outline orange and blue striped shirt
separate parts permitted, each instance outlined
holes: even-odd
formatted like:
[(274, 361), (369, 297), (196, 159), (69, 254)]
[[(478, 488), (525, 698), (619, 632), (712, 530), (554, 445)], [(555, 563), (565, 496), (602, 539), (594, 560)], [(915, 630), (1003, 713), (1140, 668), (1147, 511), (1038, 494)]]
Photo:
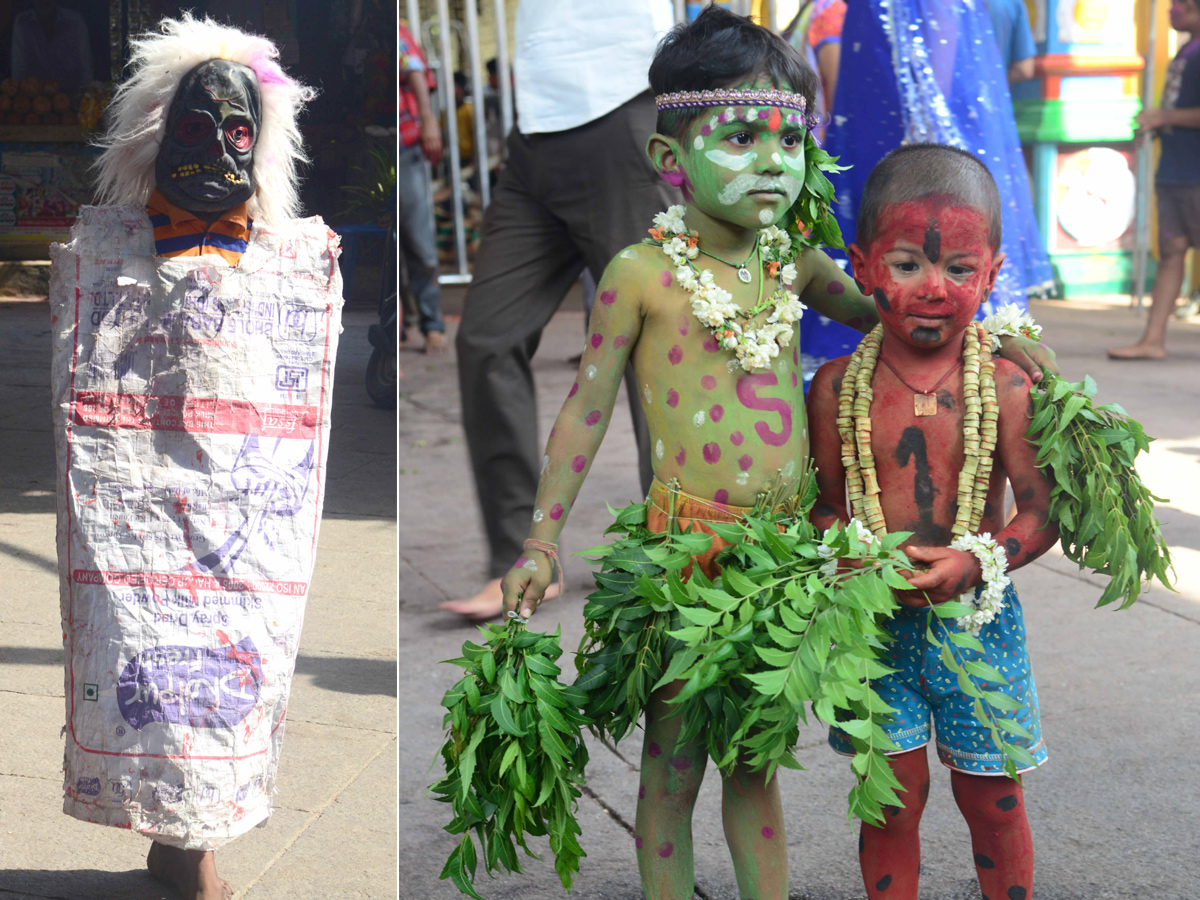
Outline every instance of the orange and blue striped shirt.
[(166, 257), (217, 255), (233, 266), (237, 265), (246, 249), (253, 225), (245, 202), (230, 210), (210, 225), (170, 203), (156, 188), (151, 195), (146, 208), (153, 228), (157, 256)]

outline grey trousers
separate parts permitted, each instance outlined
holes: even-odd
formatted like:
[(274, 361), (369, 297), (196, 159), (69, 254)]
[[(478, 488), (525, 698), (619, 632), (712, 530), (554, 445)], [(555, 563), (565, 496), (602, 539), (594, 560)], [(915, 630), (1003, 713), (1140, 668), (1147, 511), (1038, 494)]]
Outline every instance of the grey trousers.
[[(490, 551), (489, 577), (501, 577), (519, 556), (532, 519), (541, 457), (531, 365), (542, 331), (585, 266), (598, 278), (615, 254), (644, 236), (654, 214), (681, 200), (679, 193), (657, 177), (645, 154), (646, 141), (655, 129), (656, 110), (648, 91), (597, 120), (567, 131), (523, 136), (515, 128), (508, 138), (509, 158), (486, 213), (483, 234), (456, 341), (465, 433)], [(648, 491), (652, 475), (648, 432), (631, 369), (625, 379), (637, 439), (642, 489)]]

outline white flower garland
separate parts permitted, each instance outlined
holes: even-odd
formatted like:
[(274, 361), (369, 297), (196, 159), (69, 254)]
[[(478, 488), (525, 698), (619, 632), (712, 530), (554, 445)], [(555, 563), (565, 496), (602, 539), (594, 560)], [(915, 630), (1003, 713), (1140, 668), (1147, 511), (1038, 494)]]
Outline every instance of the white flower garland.
[(993, 351), (1000, 349), (999, 336), (1022, 336), (1037, 340), (1042, 337), (1042, 327), (1036, 324), (1032, 316), (1022, 312), (1015, 303), (1009, 303), (999, 309), (994, 314), (987, 317), (981, 323), (990, 336)]
[[(676, 266), (675, 277), (680, 286), (692, 294), (692, 310), (697, 319), (708, 328), (723, 348), (733, 351), (742, 368), (747, 372), (769, 368), (782, 347), (788, 346), (805, 308), (796, 294), (783, 286), (794, 282), (797, 274), (793, 259), (792, 241), (787, 232), (774, 226), (761, 229), (758, 237), (759, 251), (772, 276), (778, 275), (780, 283), (772, 298), (748, 311), (743, 310), (734, 302), (731, 294), (716, 284), (711, 269), (698, 270), (693, 262), (699, 254), (697, 234), (687, 230), (683, 217), (686, 207), (675, 205), (656, 215), (650, 234)], [(763, 324), (750, 328), (749, 321), (768, 307), (771, 311)]]
[(975, 636), (979, 634), (983, 626), (993, 621), (1004, 606), (1004, 594), (1011, 581), (1007, 574), (1007, 556), (1005, 548), (992, 539), (988, 532), (979, 535), (967, 534), (959, 537), (950, 544), (951, 549), (973, 553), (981, 564), (984, 587), (977, 601), (973, 590), (960, 595), (957, 599), (966, 605), (975, 607), (975, 612), (955, 619), (960, 627)]

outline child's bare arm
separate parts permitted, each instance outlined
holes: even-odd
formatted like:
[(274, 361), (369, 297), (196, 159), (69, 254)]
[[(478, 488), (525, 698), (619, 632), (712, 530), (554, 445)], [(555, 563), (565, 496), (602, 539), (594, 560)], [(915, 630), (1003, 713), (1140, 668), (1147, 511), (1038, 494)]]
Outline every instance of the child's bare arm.
[(999, 360), (995, 369), (999, 407), (997, 454), (1005, 468), (1016, 499), (1017, 516), (994, 537), (1006, 548), (1009, 571), (1030, 563), (1049, 549), (1058, 539), (1057, 527), (1049, 524), (1049, 501), (1052, 486), (1043, 469), (1036, 467), (1036, 447), (1025, 437), (1032, 415), (1031, 384), (1027, 376), (1014, 365)]
[(840, 268), (832, 258), (820, 250), (804, 250), (797, 261), (797, 278), (793, 288), (805, 305), (827, 317), (863, 333), (870, 331), (879, 321), (875, 300), (863, 295), (852, 278)]
[[(609, 424), (617, 392), (642, 325), (641, 260), (626, 260), (618, 256), (607, 268), (599, 284), (578, 375), (560, 411), (545, 448), (529, 538), (555, 545)], [(551, 561), (544, 551), (528, 550), (502, 580), (505, 611), (516, 609), (518, 599), (523, 600), (521, 614), (528, 617), (540, 602), (553, 576)]]
[[(1006, 549), (1009, 571), (1019, 568), (1041, 555), (1057, 540), (1057, 529), (1048, 523), (1050, 483), (1035, 463), (1036, 451), (1025, 436), (1031, 416), (1030, 379), (1015, 365), (999, 359), (996, 365), (997, 396), (1000, 408), (996, 452), (1016, 495), (1018, 515), (992, 538)], [(944, 547), (914, 547), (906, 551), (913, 560), (930, 564), (928, 569), (906, 576), (914, 589), (923, 590), (931, 603), (938, 603), (953, 598), (982, 583), (981, 565), (973, 554)]]
[(810, 516), (812, 523), (822, 531), (837, 523), (846, 524), (849, 520), (847, 506), (844, 468), (841, 459), (841, 439), (836, 426), (838, 397), (848, 358), (839, 358), (826, 363), (818, 369), (810, 386), (807, 402), (811, 457), (817, 469), (818, 495)]

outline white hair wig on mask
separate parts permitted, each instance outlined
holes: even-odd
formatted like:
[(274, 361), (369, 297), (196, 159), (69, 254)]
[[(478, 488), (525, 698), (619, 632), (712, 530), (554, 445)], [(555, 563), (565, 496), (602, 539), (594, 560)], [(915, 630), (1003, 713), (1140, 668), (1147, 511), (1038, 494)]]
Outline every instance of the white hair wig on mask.
[(271, 226), (298, 215), (300, 206), (297, 184), (297, 163), (307, 162), (297, 121), (301, 107), (317, 93), (286, 75), (276, 61), (279, 52), (270, 40), (184, 12), (180, 19), (163, 19), (160, 32), (151, 32), (131, 40), (130, 76), (118, 87), (107, 111), (109, 127), (98, 143), (103, 151), (96, 165), (98, 173), (97, 199), (102, 204), (143, 206), (155, 186), (155, 162), (164, 135), (168, 109), (183, 77), (195, 67), (211, 59), (223, 59), (245, 65), (255, 72), (261, 97), (261, 124), (254, 148), (253, 166), (257, 192), (248, 202), (249, 215)]

